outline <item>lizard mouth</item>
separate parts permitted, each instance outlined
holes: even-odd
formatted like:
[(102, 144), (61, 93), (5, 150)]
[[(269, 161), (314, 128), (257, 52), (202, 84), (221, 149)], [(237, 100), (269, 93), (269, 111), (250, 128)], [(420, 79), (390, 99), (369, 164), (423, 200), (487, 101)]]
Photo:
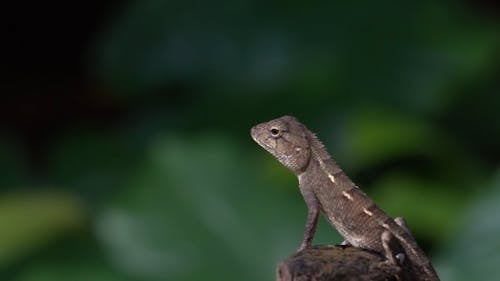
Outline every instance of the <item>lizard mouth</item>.
[(251, 128), (250, 133), (251, 136), (254, 141), (260, 145), (261, 145), (257, 138), (257, 130), (256, 126), (255, 126)]
[(250, 131), (250, 134), (253, 140), (260, 146), (270, 153), (274, 155), (275, 155), (276, 152), (275, 152), (277, 144), (277, 140), (267, 135), (266, 123), (263, 124), (258, 124), (252, 127)]
[(275, 155), (275, 145), (274, 147), (271, 143), (265, 142), (261, 142), (257, 141), (258, 144), (267, 151), (272, 154)]
[(273, 149), (273, 147), (269, 144), (263, 141), (259, 138), (259, 133), (258, 135), (259, 129), (259, 125), (258, 125), (251, 128), (250, 134), (252, 138), (257, 144), (263, 148), (268, 151), (272, 151)]

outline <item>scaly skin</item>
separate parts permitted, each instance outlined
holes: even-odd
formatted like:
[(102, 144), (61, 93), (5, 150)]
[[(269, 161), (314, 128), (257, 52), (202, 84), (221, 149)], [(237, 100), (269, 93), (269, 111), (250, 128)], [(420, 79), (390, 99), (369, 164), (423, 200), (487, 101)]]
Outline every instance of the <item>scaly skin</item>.
[[(308, 212), (303, 240), (299, 250), (310, 246), (314, 236), (320, 211), (324, 213), (330, 224), (335, 227), (348, 243), (354, 246), (372, 250), (385, 254), (388, 260), (401, 266), (405, 269), (399, 278), (401, 280), (430, 281), (440, 281), (430, 261), (421, 249), (401, 219), (395, 220), (390, 217), (359, 189), (333, 160), (317, 137), (295, 118), (291, 116), (285, 116), (254, 126), (251, 130), (251, 136), (257, 143), (269, 152), (281, 163), (288, 168), (298, 177), (300, 190), (308, 208)], [(403, 253), (394, 253), (394, 248), (402, 248)]]

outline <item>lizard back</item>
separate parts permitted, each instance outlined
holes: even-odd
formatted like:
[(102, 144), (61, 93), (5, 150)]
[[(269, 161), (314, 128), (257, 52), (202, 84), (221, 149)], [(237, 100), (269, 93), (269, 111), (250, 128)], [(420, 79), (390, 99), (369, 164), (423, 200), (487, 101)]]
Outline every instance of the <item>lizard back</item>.
[(382, 253), (384, 251), (381, 238), (382, 232), (388, 230), (397, 238), (409, 259), (413, 271), (420, 271), (419, 276), (424, 276), (424, 280), (439, 280), (437, 275), (430, 261), (409, 232), (399, 225), (359, 188), (336, 163), (316, 136), (306, 129), (310, 141), (312, 158), (307, 169), (309, 177), (302, 176), (299, 180), (299, 184), (312, 186), (315, 194), (319, 201), (323, 212), (332, 226), (334, 226), (346, 240), (355, 246), (372, 250)]

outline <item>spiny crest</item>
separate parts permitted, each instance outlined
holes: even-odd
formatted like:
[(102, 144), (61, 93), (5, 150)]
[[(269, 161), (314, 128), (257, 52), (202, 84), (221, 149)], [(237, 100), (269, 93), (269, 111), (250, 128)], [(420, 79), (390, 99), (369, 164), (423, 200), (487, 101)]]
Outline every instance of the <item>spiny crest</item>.
[(310, 144), (317, 157), (318, 157), (322, 160), (326, 161), (331, 159), (331, 157), (328, 153), (325, 146), (319, 139), (316, 135), (308, 130), (305, 130), (308, 132), (308, 136), (310, 141)]

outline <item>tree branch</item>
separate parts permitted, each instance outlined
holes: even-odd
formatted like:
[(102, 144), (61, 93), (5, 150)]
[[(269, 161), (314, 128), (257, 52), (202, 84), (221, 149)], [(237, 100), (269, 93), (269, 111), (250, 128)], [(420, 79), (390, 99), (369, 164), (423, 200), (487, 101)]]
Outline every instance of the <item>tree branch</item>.
[(314, 246), (292, 255), (278, 264), (276, 281), (283, 281), (366, 281), (396, 281), (395, 275), (400, 269), (385, 262), (384, 258), (375, 252), (359, 248), (347, 246), (336, 246), (325, 245), (321, 246)]

